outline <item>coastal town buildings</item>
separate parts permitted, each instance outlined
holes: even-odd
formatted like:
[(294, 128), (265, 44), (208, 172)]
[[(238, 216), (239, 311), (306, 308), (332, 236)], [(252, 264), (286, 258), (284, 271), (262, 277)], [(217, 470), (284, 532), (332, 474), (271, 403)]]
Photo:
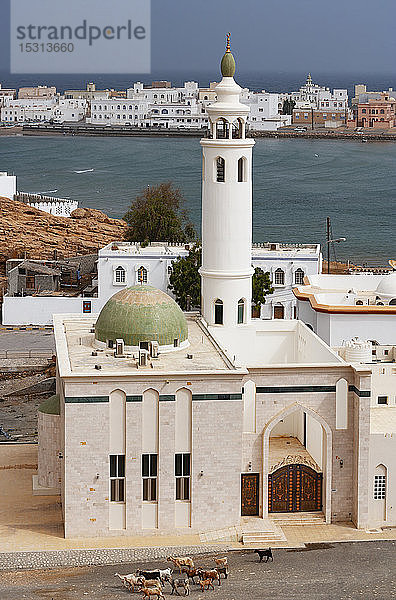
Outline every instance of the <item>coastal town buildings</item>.
[(351, 117), (349, 109), (339, 108), (341, 109), (321, 109), (316, 109), (305, 107), (307, 108), (297, 108), (293, 109), (292, 123), (297, 125), (312, 129), (316, 127), (339, 128), (337, 127), (346, 126)]
[(378, 99), (371, 96), (367, 98), (362, 98), (357, 105), (357, 126), (365, 128), (382, 129), (396, 127), (396, 97), (391, 96), (386, 92), (380, 93)]
[(396, 525), (395, 444), (395, 405), (373, 404), (372, 363), (367, 364), (369, 345), (352, 340), (336, 353), (302, 321), (252, 319), (250, 311), (252, 267), (252, 151), (255, 139), (245, 137), (248, 106), (240, 102), (241, 89), (234, 80), (235, 62), (228, 45), (221, 64), (222, 79), (216, 88), (217, 100), (207, 107), (211, 134), (202, 140), (202, 314), (184, 313), (168, 295), (143, 281), (124, 287), (110, 298), (98, 315), (81, 316), (55, 315), (54, 324), (57, 359), (57, 393), (39, 408), (39, 465), (34, 487), (36, 493), (61, 494), (65, 537), (91, 537), (199, 533), (211, 533), (211, 540), (243, 538), (254, 530), (258, 545), (271, 528), (275, 514), (316, 513), (323, 522), (351, 521), (359, 529)]
[(57, 122), (62, 123), (66, 121), (71, 122), (79, 122), (85, 117), (87, 110), (87, 101), (83, 99), (68, 99), (58, 96), (49, 99), (35, 98), (29, 98), (15, 99), (5, 98), (0, 113), (0, 120), (6, 123), (50, 122)]
[(51, 87), (38, 85), (34, 87), (25, 87), (19, 88), (18, 93), (18, 99), (25, 99), (29, 98), (40, 99), (49, 99), (55, 97), (57, 93), (56, 87), (52, 86)]
[(312, 82), (311, 74), (309, 73), (307, 77), (306, 83), (301, 86), (298, 91), (284, 93), (280, 94), (280, 99), (282, 102), (286, 99), (295, 101), (295, 108), (328, 109), (341, 109), (346, 110), (348, 107), (348, 93), (347, 89), (340, 89), (336, 88), (331, 92), (329, 87), (320, 86)]
[(375, 99), (379, 99), (382, 93), (386, 94), (390, 97), (396, 99), (396, 91), (392, 88), (388, 88), (388, 90), (378, 91), (367, 91), (367, 84), (356, 84), (354, 87), (354, 96), (351, 100), (352, 107), (357, 106), (361, 102), (367, 102), (370, 98)]

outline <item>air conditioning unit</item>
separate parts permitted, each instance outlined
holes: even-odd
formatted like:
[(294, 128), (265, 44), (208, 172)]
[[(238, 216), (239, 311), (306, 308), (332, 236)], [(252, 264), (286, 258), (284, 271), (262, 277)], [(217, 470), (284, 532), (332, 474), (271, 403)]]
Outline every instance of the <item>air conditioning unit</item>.
[(154, 358), (158, 358), (159, 352), (159, 346), (158, 341), (152, 341), (151, 344), (151, 357)]
[(114, 356), (117, 357), (123, 357), (124, 355), (124, 350), (125, 346), (124, 341), (123, 339), (116, 339), (115, 342), (115, 351)]
[(148, 358), (149, 354), (147, 350), (140, 349), (139, 352), (139, 366), (147, 366), (148, 362)]

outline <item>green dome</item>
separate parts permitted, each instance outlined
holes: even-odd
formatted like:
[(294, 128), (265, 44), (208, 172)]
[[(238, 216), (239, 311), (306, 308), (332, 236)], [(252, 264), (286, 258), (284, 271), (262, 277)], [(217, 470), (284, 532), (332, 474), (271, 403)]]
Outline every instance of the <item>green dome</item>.
[(139, 342), (148, 341), (158, 341), (160, 346), (169, 345), (174, 345), (174, 340), (178, 339), (180, 344), (188, 339), (188, 330), (185, 316), (180, 308), (170, 296), (160, 290), (148, 285), (136, 285), (122, 290), (113, 295), (102, 309), (95, 325), (95, 338), (103, 343), (109, 340), (123, 339), (126, 346), (139, 346)]
[(223, 77), (233, 77), (235, 73), (236, 66), (235, 64), (235, 60), (232, 54), (229, 50), (227, 50), (222, 59), (221, 64), (221, 72)]
[(41, 404), (38, 409), (40, 413), (58, 415), (60, 414), (60, 399), (58, 394), (56, 394), (45, 400)]

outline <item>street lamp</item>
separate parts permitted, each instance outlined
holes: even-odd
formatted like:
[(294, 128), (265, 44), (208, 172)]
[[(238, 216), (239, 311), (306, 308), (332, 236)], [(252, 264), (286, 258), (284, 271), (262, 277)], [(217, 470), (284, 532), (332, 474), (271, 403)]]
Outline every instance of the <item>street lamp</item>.
[(328, 239), (327, 242), (327, 273), (330, 274), (330, 244), (333, 243), (338, 243), (346, 241), (346, 238), (344, 237), (339, 237), (341, 238), (332, 239)]

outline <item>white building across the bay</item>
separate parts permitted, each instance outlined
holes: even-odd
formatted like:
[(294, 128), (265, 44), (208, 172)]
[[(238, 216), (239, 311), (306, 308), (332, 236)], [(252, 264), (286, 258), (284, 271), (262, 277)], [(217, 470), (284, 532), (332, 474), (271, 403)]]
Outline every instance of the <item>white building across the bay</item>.
[(317, 522), (351, 521), (359, 529), (396, 525), (395, 443), (396, 423), (395, 404), (372, 404), (372, 363), (366, 364), (368, 346), (355, 340), (336, 353), (300, 320), (251, 320), (250, 306), (252, 277), (251, 250), (252, 221), (251, 168), (253, 140), (245, 137), (248, 107), (240, 103), (240, 88), (234, 80), (235, 62), (228, 45), (221, 64), (223, 78), (216, 90), (218, 100), (208, 107), (210, 137), (201, 140), (203, 158), (202, 223), (202, 315), (184, 313), (166, 293), (142, 282), (122, 288), (109, 299), (98, 315), (81, 316), (55, 315), (54, 322), (57, 358), (57, 394), (39, 408), (39, 465), (36, 492), (61, 494), (65, 537), (80, 537), (200, 533), (249, 539), (254, 530), (256, 543), (265, 542), (272, 526), (273, 540), (281, 535), (272, 518), (286, 520), (291, 513), (300, 513), (301, 521), (315, 514)]

